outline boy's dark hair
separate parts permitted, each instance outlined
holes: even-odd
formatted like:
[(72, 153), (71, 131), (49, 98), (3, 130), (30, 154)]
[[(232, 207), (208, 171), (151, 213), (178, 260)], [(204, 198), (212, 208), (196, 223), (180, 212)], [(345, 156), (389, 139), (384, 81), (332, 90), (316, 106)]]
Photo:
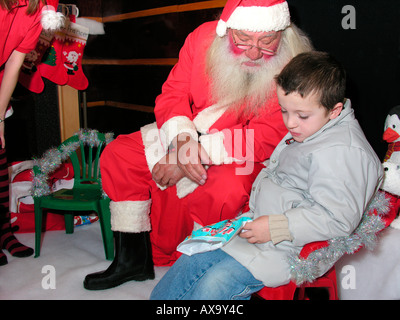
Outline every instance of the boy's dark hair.
[(299, 93), (303, 98), (312, 93), (320, 94), (320, 102), (327, 110), (331, 110), (338, 102), (343, 102), (345, 97), (346, 83), (346, 73), (342, 65), (328, 53), (315, 51), (311, 51), (300, 54), (293, 58), (275, 78), (276, 82), (284, 91), (286, 95), (295, 92)]

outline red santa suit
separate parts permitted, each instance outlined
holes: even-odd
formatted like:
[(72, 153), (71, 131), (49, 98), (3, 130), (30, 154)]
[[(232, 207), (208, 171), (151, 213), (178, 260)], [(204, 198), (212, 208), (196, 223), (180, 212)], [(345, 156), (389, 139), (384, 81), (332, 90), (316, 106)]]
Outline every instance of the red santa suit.
[[(248, 201), (251, 185), (262, 166), (262, 162), (268, 159), (274, 148), (287, 132), (282, 120), (281, 112), (276, 97), (272, 98), (260, 116), (251, 118), (240, 118), (211, 102), (210, 97), (210, 80), (205, 71), (206, 54), (215, 36), (217, 22), (209, 22), (200, 26), (188, 36), (180, 52), (179, 61), (174, 67), (162, 88), (162, 93), (157, 97), (155, 109), (156, 122), (141, 128), (140, 132), (119, 136), (104, 150), (101, 160), (101, 169), (103, 188), (111, 199), (111, 211), (113, 231), (130, 232), (150, 231), (154, 265), (169, 265), (177, 259), (176, 247), (193, 229), (194, 222), (205, 225), (236, 216)], [(188, 133), (202, 144), (214, 164), (208, 168), (206, 184), (200, 186), (185, 178), (181, 179), (176, 185), (165, 189), (158, 186), (152, 179), (151, 169), (166, 154), (172, 139), (182, 132)]]

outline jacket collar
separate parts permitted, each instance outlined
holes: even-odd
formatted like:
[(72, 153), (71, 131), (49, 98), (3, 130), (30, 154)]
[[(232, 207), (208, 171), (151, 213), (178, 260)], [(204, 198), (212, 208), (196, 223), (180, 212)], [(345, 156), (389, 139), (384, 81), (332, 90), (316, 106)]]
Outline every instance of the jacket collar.
[(334, 119), (325, 124), (321, 129), (309, 137), (305, 139), (304, 139), (303, 143), (313, 139), (318, 136), (323, 132), (328, 129), (334, 126), (339, 122), (341, 122), (346, 118), (351, 117), (353, 120), (354, 116), (354, 111), (351, 106), (351, 102), (350, 99), (346, 99), (343, 108), (340, 115)]

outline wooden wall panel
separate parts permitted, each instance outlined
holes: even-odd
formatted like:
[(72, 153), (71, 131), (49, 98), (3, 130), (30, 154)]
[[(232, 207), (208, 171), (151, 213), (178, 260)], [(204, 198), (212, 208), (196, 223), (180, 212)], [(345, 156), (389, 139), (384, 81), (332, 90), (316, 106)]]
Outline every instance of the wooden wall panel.
[(63, 141), (70, 137), (76, 132), (80, 129), (80, 117), (79, 104), (78, 91), (70, 86), (58, 86), (58, 91), (60, 122), (60, 127), (61, 141)]
[[(122, 125), (112, 128), (112, 124), (119, 121), (110, 121), (110, 129), (116, 133), (126, 133), (130, 129), (135, 128), (145, 120), (154, 120), (154, 115), (148, 115), (154, 109), (154, 102), (173, 65), (177, 62), (178, 55), (187, 35), (203, 22), (213, 19), (218, 16), (226, 0), (206, 1), (151, 1), (141, 4), (128, 1), (102, 2), (103, 18), (106, 35), (89, 36), (83, 62), (83, 70), (89, 80), (90, 85), (86, 91), (88, 111), (88, 123), (102, 128), (106, 125), (102, 120), (105, 113), (109, 117), (117, 118), (124, 114), (125, 117), (132, 117), (132, 122), (127, 123), (121, 118)], [(114, 113), (110, 112), (112, 106), (117, 109), (130, 107), (134, 113), (119, 110)], [(107, 111), (100, 109), (103, 105)], [(206, 7), (211, 9), (201, 9)]]

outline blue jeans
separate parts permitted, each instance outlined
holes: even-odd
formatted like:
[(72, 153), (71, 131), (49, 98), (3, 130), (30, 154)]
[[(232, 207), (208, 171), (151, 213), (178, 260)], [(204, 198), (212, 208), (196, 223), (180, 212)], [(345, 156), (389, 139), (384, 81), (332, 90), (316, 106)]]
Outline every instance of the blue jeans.
[(250, 272), (232, 257), (218, 248), (217, 250), (193, 255), (192, 256), (182, 255), (169, 270), (160, 281), (151, 294), (150, 299), (155, 300), (249, 300), (252, 294), (258, 291), (264, 287), (262, 282), (254, 278)]

